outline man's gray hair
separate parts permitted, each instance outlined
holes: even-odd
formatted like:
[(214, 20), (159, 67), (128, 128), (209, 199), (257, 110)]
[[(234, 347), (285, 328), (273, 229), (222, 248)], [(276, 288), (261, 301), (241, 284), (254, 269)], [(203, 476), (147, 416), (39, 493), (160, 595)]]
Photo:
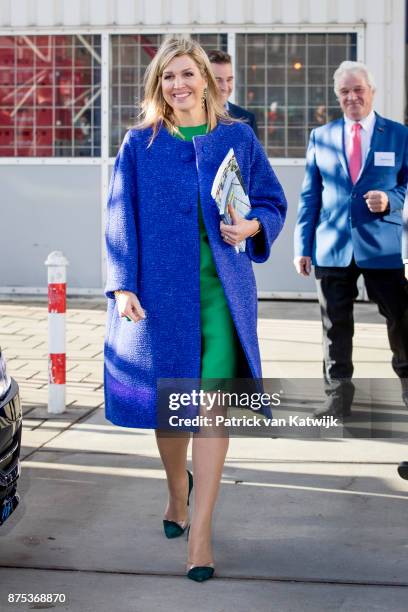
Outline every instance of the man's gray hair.
[(375, 81), (373, 76), (364, 63), (355, 61), (343, 61), (339, 66), (334, 73), (333, 77), (334, 83), (334, 90), (337, 97), (339, 94), (339, 81), (344, 75), (352, 73), (357, 74), (362, 74), (370, 88), (371, 88), (374, 93), (376, 89)]

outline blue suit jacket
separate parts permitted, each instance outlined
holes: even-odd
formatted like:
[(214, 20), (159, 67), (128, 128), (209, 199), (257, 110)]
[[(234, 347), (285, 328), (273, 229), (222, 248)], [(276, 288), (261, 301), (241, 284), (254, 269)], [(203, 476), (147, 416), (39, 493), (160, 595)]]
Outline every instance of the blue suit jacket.
[[(295, 234), (295, 255), (311, 256), (313, 264), (321, 266), (347, 267), (354, 256), (357, 266), (365, 268), (397, 268), (402, 266), (401, 247), (402, 212), (408, 177), (408, 128), (396, 122), (384, 118), (376, 114), (376, 121), (368, 155), (360, 177), (354, 185), (351, 180), (344, 148), (344, 118), (339, 119), (312, 131), (307, 154), (305, 178), (303, 182)], [(363, 195), (370, 190), (379, 190), (387, 193), (389, 200), (389, 210), (385, 213), (370, 213)], [(393, 152), (395, 156), (395, 166), (375, 166), (375, 152)]]
[(236, 119), (240, 119), (247, 123), (253, 130), (256, 136), (259, 138), (258, 130), (255, 115), (247, 110), (237, 105), (228, 102), (228, 112), (230, 116)]

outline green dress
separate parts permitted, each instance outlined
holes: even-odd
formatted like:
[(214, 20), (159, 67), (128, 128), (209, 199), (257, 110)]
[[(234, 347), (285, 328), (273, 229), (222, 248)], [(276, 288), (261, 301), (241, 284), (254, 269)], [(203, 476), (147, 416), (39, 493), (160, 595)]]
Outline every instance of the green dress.
[[(200, 307), (202, 348), (201, 353), (201, 379), (235, 378), (238, 374), (239, 342), (228, 306), (223, 288), (216, 271), (199, 201), (198, 205), (200, 246)], [(186, 141), (191, 141), (193, 136), (207, 134), (207, 124), (191, 127), (178, 127), (180, 132)]]

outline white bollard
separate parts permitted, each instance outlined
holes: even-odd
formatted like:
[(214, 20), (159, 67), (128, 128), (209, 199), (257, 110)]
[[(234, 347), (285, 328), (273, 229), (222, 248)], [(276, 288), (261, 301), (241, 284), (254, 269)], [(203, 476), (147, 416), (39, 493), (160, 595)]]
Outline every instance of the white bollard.
[(66, 402), (66, 359), (65, 336), (66, 290), (66, 266), (70, 264), (61, 251), (55, 251), (49, 254), (45, 264), (48, 268), (48, 336), (49, 348), (48, 371), (48, 413), (59, 414), (65, 412)]

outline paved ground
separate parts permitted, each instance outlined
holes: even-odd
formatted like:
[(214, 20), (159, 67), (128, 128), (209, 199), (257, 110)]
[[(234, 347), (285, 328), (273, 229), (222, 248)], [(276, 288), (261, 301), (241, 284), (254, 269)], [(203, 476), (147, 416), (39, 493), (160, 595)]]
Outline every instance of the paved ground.
[[(24, 408), (23, 458), (21, 482), (22, 504), (0, 531), (0, 610), (56, 609), (83, 612), (196, 610), (202, 612), (278, 611), (407, 611), (408, 592), (407, 525), (408, 483), (398, 478), (395, 464), (408, 457), (406, 439), (359, 439), (347, 429), (332, 439), (232, 438), (215, 518), (214, 535), (217, 578), (200, 586), (182, 576), (187, 546), (184, 538), (168, 542), (161, 532), (161, 519), (166, 500), (164, 473), (157, 455), (153, 431), (117, 428), (104, 419), (102, 379), (102, 346), (104, 327), (104, 305), (96, 300), (70, 301), (67, 317), (68, 360), (67, 411), (58, 417), (47, 414), (47, 314), (45, 302), (0, 301), (0, 343), (8, 358), (10, 373), (19, 381)], [(270, 377), (320, 379), (321, 368), (320, 327), (316, 303), (261, 302), (259, 331), (265, 375)], [(356, 310), (355, 360), (357, 377), (378, 378), (380, 393), (393, 378), (384, 323), (371, 305), (359, 304)], [(7, 602), (10, 593), (64, 593), (67, 602), (20, 604)], [(399, 404), (397, 394), (391, 394), (390, 405), (401, 427), (405, 427), (408, 416)], [(366, 417), (367, 411), (362, 402), (356, 413)]]

